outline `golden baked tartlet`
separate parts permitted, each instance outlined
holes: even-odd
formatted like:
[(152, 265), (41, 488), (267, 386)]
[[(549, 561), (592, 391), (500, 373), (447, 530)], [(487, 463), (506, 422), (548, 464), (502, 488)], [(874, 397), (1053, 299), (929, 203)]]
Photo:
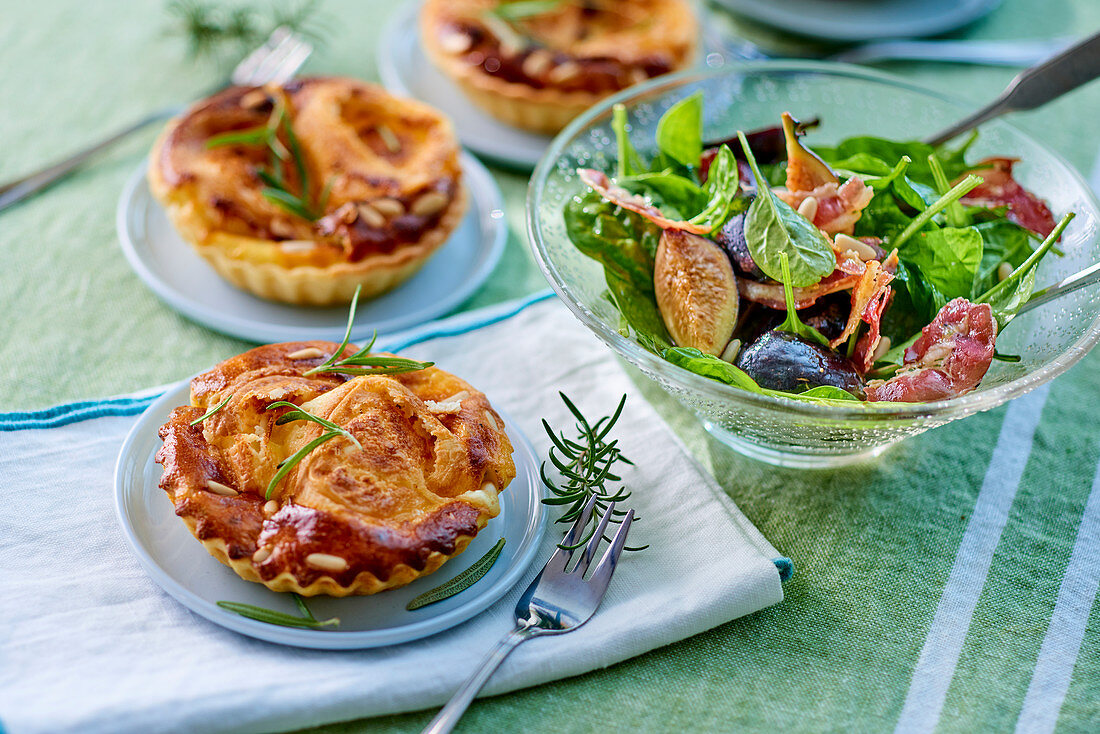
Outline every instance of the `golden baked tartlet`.
[[(404, 585), (435, 570), (463, 550), (488, 520), (499, 513), (498, 495), (515, 477), (512, 449), (502, 421), (483, 394), (459, 378), (435, 367), (394, 375), (305, 374), (340, 347), (332, 342), (313, 341), (262, 346), (225, 361), (191, 382), (191, 405), (175, 408), (159, 432), (164, 442), (155, 459), (165, 467), (160, 486), (166, 491), (178, 515), (209, 552), (243, 578), (279, 591), (340, 596), (371, 593)], [(276, 483), (271, 483), (281, 463), (328, 430), (314, 421), (294, 419), (292, 407), (268, 407), (284, 400), (349, 432), (357, 444), (341, 435), (316, 445)], [(191, 425), (223, 402), (223, 408)]]
[(698, 46), (698, 27), (688, 0), (565, 0), (547, 5), (496, 0), (426, 0), (420, 15), (421, 42), (432, 62), (457, 84), (473, 102), (500, 120), (531, 131), (550, 134), (561, 130), (570, 120), (602, 98), (647, 79), (689, 67), (693, 62)]
[(223, 277), (239, 287), (267, 299), (299, 304), (325, 305), (347, 303), (360, 285), (364, 296), (376, 296), (396, 286), (415, 273), (460, 223), (467, 206), (456, 138), (450, 122), (433, 108), (412, 100), (395, 97), (378, 86), (346, 78), (303, 78), (279, 87), (231, 87), (200, 102), (169, 123), (152, 150), (148, 177), (152, 191), (179, 232)]

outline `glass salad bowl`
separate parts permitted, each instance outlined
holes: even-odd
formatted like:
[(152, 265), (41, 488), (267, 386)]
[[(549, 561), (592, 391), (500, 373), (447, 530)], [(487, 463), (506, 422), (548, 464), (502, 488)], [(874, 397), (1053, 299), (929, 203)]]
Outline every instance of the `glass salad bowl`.
[[(822, 124), (805, 139), (808, 145), (831, 145), (851, 135), (871, 135), (903, 140), (921, 139), (962, 118), (970, 106), (893, 77), (847, 65), (780, 61), (745, 64), (731, 69), (666, 76), (620, 93), (577, 118), (557, 137), (531, 178), (527, 202), (528, 234), (537, 259), (551, 285), (576, 317), (617, 353), (695, 412), (716, 439), (747, 455), (777, 464), (811, 468), (834, 466), (873, 456), (901, 439), (1002, 404), (1056, 377), (1082, 358), (1100, 337), (1100, 288), (1082, 289), (1018, 316), (997, 339), (998, 351), (1023, 357), (1016, 363), (994, 361), (979, 387), (969, 394), (929, 403), (818, 403), (750, 392), (689, 372), (644, 349), (620, 328), (620, 314), (607, 298), (603, 267), (580, 252), (567, 237), (562, 212), (566, 201), (588, 190), (575, 171), (581, 166), (613, 173), (617, 154), (612, 122), (612, 105), (622, 102), (628, 110), (632, 142), (643, 156), (652, 155), (657, 121), (671, 105), (700, 90), (704, 93), (704, 140), (720, 140), (743, 131), (775, 126), (784, 110), (803, 120), (819, 116)], [(1015, 175), (1024, 186), (1048, 201), (1056, 219), (1071, 210), (1077, 214), (1058, 245), (1065, 256), (1044, 258), (1037, 271), (1037, 290), (1100, 260), (1100, 239), (1097, 235), (1100, 206), (1084, 181), (1061, 157), (1007, 123), (988, 122), (967, 155), (970, 161), (996, 155), (1020, 158)]]

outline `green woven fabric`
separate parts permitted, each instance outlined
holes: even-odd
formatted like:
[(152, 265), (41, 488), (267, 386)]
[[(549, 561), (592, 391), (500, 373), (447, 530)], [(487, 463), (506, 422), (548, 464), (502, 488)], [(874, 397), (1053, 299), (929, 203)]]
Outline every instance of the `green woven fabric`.
[[(1100, 452), (1094, 411), (1100, 383), (1100, 355), (1094, 355), (1050, 386), (1010, 405), (908, 440), (871, 464), (828, 473), (779, 470), (741, 458), (709, 439), (691, 415), (641, 379), (644, 393), (772, 543), (796, 564), (782, 604), (606, 670), (475, 703), (461, 726), (463, 731), (913, 731), (1100, 731), (1100, 610), (1095, 604), (1100, 548), (1100, 489), (1094, 489)], [(131, 273), (115, 241), (114, 212), (119, 190), (153, 139), (150, 130), (43, 195), (0, 216), (0, 396), (11, 410), (135, 390), (186, 376), (247, 346), (186, 321), (161, 304)], [(213, 66), (186, 61), (182, 41), (165, 33), (167, 18), (159, 2), (115, 4), (40, 0), (8, 4), (0, 16), (1, 180), (16, 175), (130, 121), (147, 109), (195, 95), (215, 78)], [(1035, 38), (1085, 34), (1100, 29), (1100, 5), (1093, 0), (1006, 0), (993, 15), (955, 36), (981, 38)], [(328, 0), (324, 10), (338, 35), (307, 69), (373, 78), (376, 35), (394, 3)], [(1015, 119), (1090, 175), (1096, 162), (1095, 121), (1100, 114), (1100, 84)], [(505, 194), (513, 234), (504, 259), (488, 286), (463, 307), (477, 307), (544, 286), (525, 246), (521, 219), (525, 177), (495, 170)], [(882, 68), (981, 104), (1012, 78), (1012, 69), (889, 63)], [(431, 711), (327, 726), (323, 732), (418, 732)]]

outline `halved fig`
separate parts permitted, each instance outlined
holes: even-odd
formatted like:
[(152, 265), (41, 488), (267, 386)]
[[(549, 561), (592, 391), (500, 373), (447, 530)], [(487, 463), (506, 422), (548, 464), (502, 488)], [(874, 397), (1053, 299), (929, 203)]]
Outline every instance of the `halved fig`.
[(797, 123), (788, 112), (783, 112), (782, 119), (787, 155), (786, 188), (791, 192), (811, 191), (825, 184), (838, 184), (838, 178), (831, 168), (814, 153), (802, 145), (797, 133)]
[(679, 230), (664, 230), (655, 257), (654, 282), (657, 304), (666, 328), (678, 346), (695, 348), (707, 354), (719, 356), (732, 337), (739, 310), (739, 298), (737, 284), (729, 258), (715, 243), (705, 238)]

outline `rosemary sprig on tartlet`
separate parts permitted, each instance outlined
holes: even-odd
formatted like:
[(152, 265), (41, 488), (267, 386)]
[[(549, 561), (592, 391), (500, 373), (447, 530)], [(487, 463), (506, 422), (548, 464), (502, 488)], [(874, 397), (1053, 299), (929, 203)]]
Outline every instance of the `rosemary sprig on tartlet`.
[(231, 394), (225, 397), (222, 401), (195, 420), (191, 421), (189, 425), (193, 426), (198, 425), (218, 412), (228, 403), (233, 396), (232, 392)]
[(342, 436), (355, 445), (357, 449), (362, 450), (362, 446), (356, 438), (347, 430), (328, 420), (315, 415), (294, 404), (287, 401), (277, 401), (267, 406), (267, 410), (285, 407), (293, 409), (276, 419), (276, 425), (280, 425), (297, 420), (305, 420), (316, 423), (327, 429), (324, 433), (309, 442), (289, 457), (280, 462), (265, 491), (265, 499), (270, 500), (274, 489), (287, 474), (310, 453), (316, 448), (334, 438)]
[(481, 579), (491, 568), (499, 557), (506, 542), (503, 536), (488, 552), (455, 578), (442, 585), (417, 596), (406, 605), (406, 610), (411, 611), (438, 602), (455, 595), (465, 590)]
[[(612, 491), (606, 486), (608, 482), (621, 481), (621, 477), (611, 471), (618, 462), (633, 466), (632, 461), (623, 456), (615, 440), (608, 440), (611, 431), (620, 417), (626, 401), (626, 394), (622, 397), (612, 415), (602, 417), (594, 423), (590, 422), (564, 393), (558, 393), (576, 420), (577, 438), (573, 440), (567, 438), (564, 432), (556, 432), (544, 418), (543, 426), (552, 443), (548, 456), (551, 463), (566, 481), (560, 485), (548, 478), (546, 461), (541, 465), (540, 474), (543, 482), (553, 496), (543, 499), (543, 503), (551, 505), (567, 505), (568, 509), (556, 522), (571, 523), (580, 515), (591, 498), (596, 497), (595, 507), (590, 521), (591, 527), (575, 545), (558, 545), (565, 549), (579, 548), (587, 543), (612, 502), (623, 503), (632, 495), (624, 486)], [(627, 513), (615, 509), (608, 521), (618, 524)], [(642, 550), (648, 546), (624, 548), (628, 550)]]
[(245, 617), (270, 624), (292, 627), (315, 629), (338, 626), (340, 622), (339, 618), (332, 618), (322, 621), (316, 619), (305, 603), (301, 596), (295, 593), (290, 593), (297, 607), (302, 616), (296, 616), (257, 606), (239, 602), (221, 601), (216, 602), (217, 606)]
[(351, 356), (345, 358), (341, 357), (349, 343), (356, 310), (361, 288), (357, 287), (351, 303), (346, 331), (339, 347), (321, 364), (306, 371), (302, 375), (307, 376), (320, 373), (339, 373), (355, 375), (374, 374), (397, 374), (417, 371), (433, 366), (434, 362), (425, 362), (399, 357), (374, 356), (369, 353), (378, 338), (375, 330), (369, 343)]
[[(260, 191), (265, 199), (293, 215), (312, 222), (317, 220), (324, 214), (332, 179), (327, 182), (316, 202), (310, 198), (310, 178), (302, 148), (290, 122), (284, 100), (276, 93), (270, 117), (265, 124), (241, 130), (231, 131), (213, 136), (204, 143), (207, 149), (233, 145), (263, 145), (269, 149), (269, 170), (257, 168), (255, 174), (264, 185)], [(287, 161), (292, 162), (296, 181), (295, 187), (299, 193), (292, 191), (284, 169)]]

